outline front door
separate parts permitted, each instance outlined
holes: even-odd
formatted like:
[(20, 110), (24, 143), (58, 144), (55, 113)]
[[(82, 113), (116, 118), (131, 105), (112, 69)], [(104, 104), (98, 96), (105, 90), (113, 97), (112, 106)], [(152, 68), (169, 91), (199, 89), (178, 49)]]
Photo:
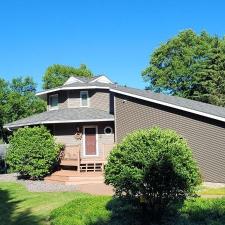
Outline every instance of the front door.
[(86, 127), (84, 128), (85, 138), (85, 155), (97, 155), (96, 146), (96, 127)]

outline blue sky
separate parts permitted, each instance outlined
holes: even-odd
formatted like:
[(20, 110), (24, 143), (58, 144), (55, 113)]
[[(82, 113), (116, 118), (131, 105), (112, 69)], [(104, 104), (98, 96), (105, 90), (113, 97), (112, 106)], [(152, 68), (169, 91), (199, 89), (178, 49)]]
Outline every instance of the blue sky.
[(184, 1), (178, 0), (163, 0), (159, 1), (155, 0), (84, 0), (1, 0), (0, 6), (0, 76), (8, 80), (12, 79), (12, 77), (28, 75), (33, 76), (34, 80), (39, 84), (38, 89), (41, 89), (42, 75), (48, 66), (54, 64), (64, 64), (74, 66), (78, 66), (83, 63), (87, 65), (95, 74), (105, 74), (118, 83), (140, 88), (144, 88), (146, 84), (142, 81), (141, 72), (148, 64), (151, 53), (162, 43), (175, 35), (180, 31), (189, 28), (191, 28), (197, 32), (205, 30), (212, 34), (223, 36), (225, 31), (225, 15), (224, 11), (225, 7), (225, 1), (194, 0), (188, 0)]

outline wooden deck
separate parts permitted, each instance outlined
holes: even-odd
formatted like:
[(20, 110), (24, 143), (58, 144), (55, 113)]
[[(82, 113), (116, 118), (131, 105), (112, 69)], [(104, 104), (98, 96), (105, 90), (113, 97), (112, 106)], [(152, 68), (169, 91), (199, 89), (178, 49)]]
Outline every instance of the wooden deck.
[(93, 184), (104, 183), (104, 179), (103, 172), (80, 172), (72, 170), (59, 170), (61, 171), (57, 171), (52, 174), (44, 179), (46, 182), (55, 183), (60, 183), (68, 185), (88, 184)]
[(56, 183), (61, 183), (70, 185), (71, 184), (95, 184), (104, 183), (104, 175), (103, 177), (104, 166), (106, 162), (106, 154), (102, 157), (97, 157), (81, 158), (80, 155), (80, 150), (79, 148), (75, 148), (72, 146), (69, 147), (66, 147), (60, 154), (60, 170), (55, 172), (49, 176), (45, 178), (46, 183), (47, 182)]

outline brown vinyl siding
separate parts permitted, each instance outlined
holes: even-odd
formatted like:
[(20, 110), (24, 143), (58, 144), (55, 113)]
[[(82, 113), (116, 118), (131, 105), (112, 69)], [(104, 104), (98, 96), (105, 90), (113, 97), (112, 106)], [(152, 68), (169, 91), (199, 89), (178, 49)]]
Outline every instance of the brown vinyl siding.
[(172, 129), (176, 131), (184, 137), (193, 151), (194, 156), (198, 163), (203, 177), (205, 181), (216, 182), (221, 182), (225, 183), (225, 129), (224, 123), (178, 110), (136, 99), (120, 95), (116, 95), (115, 100), (115, 113), (116, 139), (119, 143), (127, 134), (132, 132), (137, 129), (148, 128), (155, 126)]

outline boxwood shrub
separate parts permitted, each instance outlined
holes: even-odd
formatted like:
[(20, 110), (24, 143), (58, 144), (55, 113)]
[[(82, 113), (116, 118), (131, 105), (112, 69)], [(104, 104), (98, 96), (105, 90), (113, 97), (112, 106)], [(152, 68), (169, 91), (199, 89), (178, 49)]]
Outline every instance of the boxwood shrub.
[(39, 127), (29, 127), (21, 128), (14, 132), (10, 139), (9, 146), (6, 157), (6, 161), (12, 171), (19, 172), (21, 176), (33, 179), (40, 179), (52, 172), (53, 169), (56, 164), (60, 149), (60, 145), (56, 143), (54, 137), (50, 133), (43, 125)]

